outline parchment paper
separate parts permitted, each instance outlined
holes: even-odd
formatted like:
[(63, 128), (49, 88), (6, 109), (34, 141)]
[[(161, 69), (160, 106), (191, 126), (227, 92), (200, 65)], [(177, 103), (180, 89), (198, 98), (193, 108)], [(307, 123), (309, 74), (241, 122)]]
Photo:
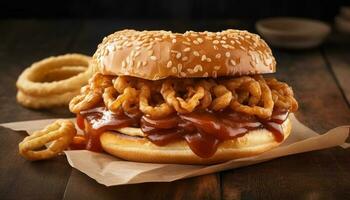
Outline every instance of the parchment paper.
[[(345, 142), (349, 135), (350, 129), (350, 125), (337, 127), (321, 135), (310, 129), (301, 123), (291, 114), (293, 126), (292, 132), (288, 139), (280, 146), (272, 150), (253, 157), (238, 159), (219, 164), (207, 166), (195, 165), (162, 164), (142, 163), (125, 161), (103, 153), (96, 153), (84, 150), (65, 151), (69, 164), (97, 181), (99, 183), (109, 186), (127, 184), (132, 184), (146, 182), (168, 182), (189, 177), (197, 176), (216, 172), (255, 164), (276, 158), (289, 155), (316, 150), (327, 148), (339, 145), (344, 148), (350, 147), (350, 144)], [(41, 129), (57, 119), (49, 119), (45, 120), (38, 120), (0, 124), (2, 126), (17, 131), (27, 131), (30, 135), (33, 131)]]

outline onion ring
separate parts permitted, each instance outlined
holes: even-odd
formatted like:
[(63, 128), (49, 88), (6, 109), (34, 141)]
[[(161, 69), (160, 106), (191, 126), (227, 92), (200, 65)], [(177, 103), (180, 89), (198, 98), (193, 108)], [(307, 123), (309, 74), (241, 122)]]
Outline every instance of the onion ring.
[[(234, 88), (234, 87), (238, 87), (236, 89), (242, 85), (245, 84), (256, 84), (253, 82), (257, 81), (259, 86), (261, 90), (261, 99), (258, 92), (255, 92), (260, 90), (256, 88), (250, 91), (252, 95), (256, 94), (254, 98), (259, 98), (259, 103), (263, 105), (262, 106), (256, 105), (244, 105), (238, 101), (237, 93), (234, 94), (235, 98), (233, 98), (230, 104), (230, 106), (233, 110), (251, 115), (255, 115), (261, 118), (265, 119), (271, 117), (274, 105), (270, 88), (267, 85), (264, 79), (260, 76), (255, 76), (255, 79), (254, 79), (250, 77), (243, 77), (236, 79), (233, 80), (227, 84), (228, 88), (233, 92), (235, 92)], [(250, 87), (248, 86), (248, 88), (252, 88)]]
[(276, 106), (284, 108), (289, 109), (293, 112), (295, 112), (298, 108), (298, 104), (294, 97), (294, 94), (292, 88), (285, 83), (281, 82), (274, 78), (267, 78), (266, 81), (267, 85), (268, 85), (272, 92), (273, 99), (276, 105)]
[[(124, 107), (128, 106), (126, 104), (126, 102), (132, 102), (130, 101), (136, 102), (138, 94), (137, 93), (136, 89), (135, 89), (131, 87), (126, 87), (123, 92), (122, 94), (118, 95), (116, 89), (112, 86), (105, 89), (103, 94), (102, 96), (105, 104), (108, 109), (114, 112), (118, 112), (117, 111), (124, 102)], [(114, 97), (117, 96), (117, 98)]]
[[(34, 132), (32, 135), (26, 137), (19, 145), (19, 153), (25, 158), (32, 161), (37, 160), (48, 159), (57, 156), (61, 152), (68, 147), (71, 142), (76, 134), (76, 130), (74, 125), (71, 121), (67, 120), (58, 120), (53, 123), (49, 125), (42, 130)], [(37, 150), (44, 147), (47, 143), (51, 143), (46, 149), (42, 150)]]
[[(47, 58), (40, 61), (32, 64), (29, 68), (25, 69), (19, 77), (16, 84), (19, 90), (21, 90), (27, 94), (34, 96), (42, 96), (56, 94), (60, 94), (71, 91), (75, 90), (81, 87), (87, 83), (87, 81), (91, 75), (91, 70), (88, 69), (89, 62), (91, 58), (87, 56), (79, 54), (67, 54), (60, 56)], [(40, 81), (47, 71), (63, 68), (68, 66), (85, 66), (87, 70), (84, 72), (77, 75), (64, 80), (57, 81), (51, 82), (40, 82)]]
[(26, 94), (19, 90), (16, 97), (18, 102), (22, 105), (26, 107), (37, 109), (42, 108), (49, 108), (59, 106), (63, 106), (68, 105), (68, 104), (72, 98), (79, 94), (79, 90), (57, 95), (46, 96), (40, 97), (42, 96), (36, 96), (34, 97)]
[(182, 113), (189, 113), (193, 111), (200, 103), (200, 101), (204, 96), (205, 91), (203, 87), (198, 84), (193, 88), (194, 87), (188, 86), (187, 89), (187, 94), (184, 96), (188, 96), (184, 99), (176, 95), (176, 92), (172, 84), (173, 84), (171, 80), (165, 80), (163, 84), (161, 89), (161, 93), (163, 97), (167, 104), (171, 105), (177, 112)]
[(81, 94), (73, 98), (69, 103), (69, 108), (71, 112), (75, 113), (79, 113), (80, 111), (92, 108), (99, 103), (102, 99), (102, 95), (104, 91), (104, 89), (111, 86), (112, 84), (112, 80), (111, 78), (107, 76), (103, 76), (102, 74), (96, 73), (89, 81), (89, 85), (82, 87), (81, 92)]
[(123, 76), (115, 78), (107, 75), (95, 74), (93, 78), (89, 81), (89, 85), (81, 93), (81, 94), (72, 100), (70, 106), (78, 106), (78, 108), (70, 107), (71, 111), (76, 113), (82, 110), (91, 108), (100, 103), (102, 98), (106, 107), (110, 110), (115, 112), (121, 108), (126, 112), (134, 112), (139, 110), (143, 113), (153, 118), (159, 118), (167, 116), (175, 111), (179, 113), (188, 113), (192, 112), (196, 109), (209, 109), (214, 111), (218, 111), (230, 108), (235, 111), (257, 116), (264, 119), (271, 117), (274, 107), (290, 109), (292, 112), (296, 110), (297, 104), (293, 96), (293, 92), (289, 86), (274, 79), (264, 79), (261, 75), (253, 76), (244, 76), (236, 78), (216, 80), (214, 79), (175, 79), (169, 78), (164, 80), (150, 81), (138, 78)]
[(164, 117), (170, 114), (174, 111), (172, 107), (165, 102), (159, 105), (155, 106), (153, 106), (149, 105), (149, 99), (151, 96), (151, 91), (150, 87), (146, 84), (142, 84), (140, 90), (139, 103), (139, 107), (142, 112), (149, 115), (150, 117), (155, 118), (159, 118)]
[(214, 86), (213, 91), (213, 92), (216, 97), (212, 102), (211, 107), (212, 110), (217, 111), (221, 110), (229, 106), (232, 99), (232, 92), (228, 90), (225, 86), (221, 85), (216, 85), (218, 86)]
[(89, 63), (91, 58), (87, 56), (78, 54), (67, 54), (60, 56), (47, 58), (33, 64), (29, 68), (25, 69), (19, 77), (16, 84), (18, 89), (17, 98), (18, 103), (26, 107), (38, 109), (43, 108), (48, 108), (56, 106), (68, 105), (69, 101), (76, 95), (79, 94), (79, 89), (88, 82), (88, 80), (92, 73)]

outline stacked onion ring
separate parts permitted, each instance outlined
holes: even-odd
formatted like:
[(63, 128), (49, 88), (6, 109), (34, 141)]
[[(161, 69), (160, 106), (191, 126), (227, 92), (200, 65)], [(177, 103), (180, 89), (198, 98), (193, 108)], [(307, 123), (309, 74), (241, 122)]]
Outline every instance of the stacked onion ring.
[(91, 57), (79, 54), (68, 54), (59, 56), (46, 58), (33, 64), (22, 72), (17, 81), (16, 85), (18, 89), (17, 100), (23, 106), (36, 109), (68, 105), (69, 101), (80, 92), (80, 88), (86, 84), (91, 76), (92, 70), (89, 64)]

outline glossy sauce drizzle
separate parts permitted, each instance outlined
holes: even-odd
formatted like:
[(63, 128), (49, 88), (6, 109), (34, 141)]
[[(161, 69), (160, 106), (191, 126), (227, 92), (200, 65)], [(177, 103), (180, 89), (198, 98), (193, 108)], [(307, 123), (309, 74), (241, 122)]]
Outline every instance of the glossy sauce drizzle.
[[(175, 141), (185, 140), (193, 152), (197, 155), (204, 158), (212, 156), (216, 151), (219, 144), (224, 141), (242, 136), (249, 131), (262, 128), (266, 128), (274, 134), (276, 141), (281, 142), (284, 138), (282, 127), (282, 123), (288, 118), (288, 110), (275, 110), (270, 120), (263, 120), (250, 115), (246, 115), (228, 110), (220, 112), (198, 111), (188, 114), (174, 114), (162, 119), (152, 119), (138, 112), (131, 114), (127, 114), (121, 111), (117, 113), (113, 113), (107, 110), (103, 107), (93, 109), (89, 110), (80, 113), (77, 117), (77, 122), (80, 128), (85, 131), (85, 135), (87, 140), (85, 149), (95, 151), (102, 151), (101, 145), (99, 140), (100, 134), (105, 131), (123, 127), (140, 127), (148, 140), (159, 146), (163, 146)], [(84, 124), (84, 118), (87, 123)]]

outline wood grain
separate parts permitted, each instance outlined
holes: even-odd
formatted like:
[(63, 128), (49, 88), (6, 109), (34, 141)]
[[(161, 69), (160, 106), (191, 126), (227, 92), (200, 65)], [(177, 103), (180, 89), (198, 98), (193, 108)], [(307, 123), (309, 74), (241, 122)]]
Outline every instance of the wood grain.
[(329, 40), (323, 48), (324, 56), (332, 73), (333, 73), (336, 79), (336, 82), (342, 90), (343, 94), (347, 101), (350, 106), (350, 39), (349, 35), (343, 35), (339, 33), (335, 33), (335, 34), (331, 36)]
[[(222, 173), (222, 187), (224, 199), (337, 199), (345, 197), (349, 194), (348, 189), (350, 182), (347, 178), (350, 174), (349, 170), (350, 166), (349, 149), (345, 150), (338, 147), (335, 148), (285, 157), (261, 164), (247, 167)], [(302, 122), (318, 132), (323, 132), (338, 125), (350, 124), (350, 110), (334, 80), (334, 78), (327, 67), (326, 63), (319, 50), (308, 50), (299, 52), (280, 50), (274, 50), (277, 61), (277, 72), (275, 76), (291, 85), (300, 104), (300, 108), (296, 115)]]
[(120, 186), (106, 187), (97, 183), (93, 179), (87, 178), (87, 176), (76, 170), (73, 170), (63, 199), (107, 199), (159, 199), (220, 199), (220, 186), (215, 177), (218, 176), (212, 174), (199, 177), (182, 180), (169, 183), (147, 183), (130, 185)]
[[(18, 121), (54, 117), (64, 117), (69, 115), (67, 109), (63, 109), (40, 111), (36, 111), (23, 108), (16, 103), (15, 96), (16, 92), (15, 83), (17, 77), (22, 70), (36, 60), (49, 56), (63, 53), (70, 41), (73, 31), (69, 32), (69, 27), (73, 27), (74, 23), (68, 22), (62, 22), (52, 23), (49, 21), (43, 21), (39, 23), (33, 19), (28, 21), (8, 21), (0, 23), (0, 72), (1, 76), (0, 83), (0, 105), (0, 122)], [(23, 132), (19, 133), (0, 127), (0, 150), (1, 154), (0, 159), (0, 199), (61, 199), (72, 168), (68, 164), (65, 157), (61, 156), (53, 160), (38, 162), (29, 162), (18, 155), (18, 144), (27, 134)]]

